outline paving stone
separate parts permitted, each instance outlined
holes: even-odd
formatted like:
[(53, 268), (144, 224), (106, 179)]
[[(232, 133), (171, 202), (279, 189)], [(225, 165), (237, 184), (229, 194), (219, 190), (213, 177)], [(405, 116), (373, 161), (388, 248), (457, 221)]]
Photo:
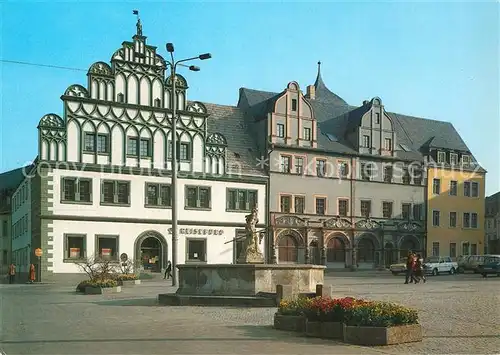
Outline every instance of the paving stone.
[(299, 337), (295, 334), (272, 330), (271, 325), (276, 308), (163, 307), (156, 304), (157, 294), (176, 291), (165, 282), (145, 282), (138, 287), (124, 289), (118, 294), (94, 295), (77, 295), (72, 287), (53, 285), (0, 285), (2, 350), (7, 354), (213, 354), (297, 354), (312, 353), (319, 354), (429, 354), (433, 353), (448, 354), (492, 354), (500, 350), (499, 294), (500, 278), (483, 279), (474, 275), (465, 275), (430, 277), (426, 284), (404, 285), (401, 278), (377, 274), (372, 277), (346, 276), (325, 278), (325, 285), (333, 285), (337, 296), (351, 296), (396, 302), (419, 309), (425, 340), (419, 343), (373, 348), (350, 346), (332, 341)]

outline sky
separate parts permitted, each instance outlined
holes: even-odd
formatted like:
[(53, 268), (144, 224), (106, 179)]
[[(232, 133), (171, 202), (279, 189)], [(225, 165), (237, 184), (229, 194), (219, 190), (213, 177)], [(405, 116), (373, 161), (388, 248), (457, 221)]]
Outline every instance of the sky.
[(263, 1), (199, 2), (183, 2), (68, 1), (60, 2), (8, 1), (0, 4), (0, 59), (80, 69), (70, 70), (0, 62), (0, 172), (11, 170), (33, 160), (37, 154), (37, 125), (43, 114), (52, 113), (63, 115), (60, 97), (68, 86), (77, 83), (86, 85), (86, 69), (96, 61), (109, 61), (112, 54), (134, 35), (136, 19), (131, 11), (138, 8), (148, 44), (157, 46), (160, 54), (165, 55), (165, 43), (173, 41), (178, 58), (210, 52), (214, 58), (199, 63), (201, 72), (183, 72), (190, 87), (188, 94), (191, 100), (236, 106), (240, 87), (279, 92), (291, 81), (297, 81), (303, 90), (315, 81), (318, 59), (322, 62), (322, 76), (327, 86), (351, 105), (361, 105), (362, 101), (377, 96), (381, 98), (387, 111), (451, 122), (460, 134), (476, 158), (487, 171), (486, 195), (490, 195), (500, 190), (499, 33), (499, 3), (494, 1), (484, 2), (408, 2), (396, 1), (374, 2), (267, 2)]

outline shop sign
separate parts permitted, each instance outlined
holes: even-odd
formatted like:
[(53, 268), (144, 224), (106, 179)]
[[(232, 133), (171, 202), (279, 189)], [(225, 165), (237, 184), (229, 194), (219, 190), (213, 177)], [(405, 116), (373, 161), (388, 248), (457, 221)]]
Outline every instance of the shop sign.
[[(225, 232), (221, 229), (207, 228), (180, 228), (179, 230), (179, 234), (184, 235), (221, 235)], [(169, 228), (168, 231), (169, 234), (172, 234), (172, 228)]]

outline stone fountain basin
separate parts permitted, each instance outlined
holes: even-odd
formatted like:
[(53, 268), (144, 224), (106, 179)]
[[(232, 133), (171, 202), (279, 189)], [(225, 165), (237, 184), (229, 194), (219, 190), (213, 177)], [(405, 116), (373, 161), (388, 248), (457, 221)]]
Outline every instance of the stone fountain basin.
[(293, 294), (315, 292), (317, 284), (324, 284), (324, 272), (325, 266), (305, 264), (183, 264), (177, 266), (179, 270), (179, 287), (176, 293), (180, 295), (219, 296), (254, 296), (260, 293), (276, 293), (276, 285), (291, 285)]

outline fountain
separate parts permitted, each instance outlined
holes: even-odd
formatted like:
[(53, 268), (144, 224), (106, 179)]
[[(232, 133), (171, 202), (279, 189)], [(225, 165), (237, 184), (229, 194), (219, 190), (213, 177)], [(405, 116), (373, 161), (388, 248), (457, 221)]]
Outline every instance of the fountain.
[(263, 254), (259, 247), (264, 234), (257, 231), (256, 226), (258, 222), (256, 206), (246, 218), (245, 237), (243, 247), (236, 264), (186, 264), (178, 265), (179, 275), (179, 287), (175, 294), (159, 294), (159, 303), (167, 305), (201, 305), (236, 306), (240, 305), (273, 307), (283, 296), (284, 291), (287, 297), (299, 294), (315, 294), (317, 285), (322, 285), (324, 281), (324, 272), (325, 266), (308, 264), (265, 264)]

